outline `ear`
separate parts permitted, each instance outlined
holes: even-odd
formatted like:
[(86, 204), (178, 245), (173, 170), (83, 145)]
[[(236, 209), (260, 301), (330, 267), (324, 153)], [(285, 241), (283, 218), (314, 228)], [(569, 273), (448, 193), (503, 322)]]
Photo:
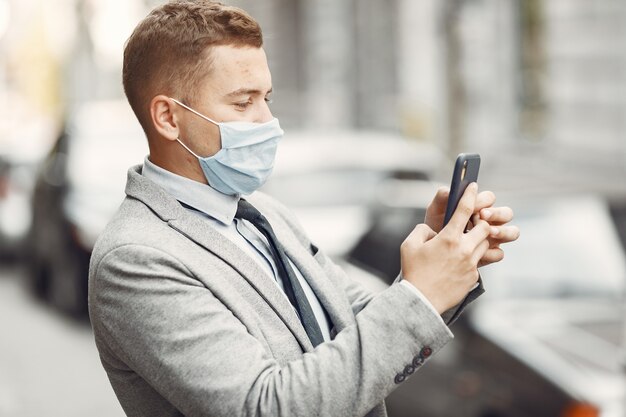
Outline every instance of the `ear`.
[(163, 137), (168, 140), (175, 141), (179, 136), (178, 118), (176, 115), (175, 108), (176, 104), (168, 97), (164, 95), (157, 95), (150, 101), (150, 114), (153, 125), (157, 132)]

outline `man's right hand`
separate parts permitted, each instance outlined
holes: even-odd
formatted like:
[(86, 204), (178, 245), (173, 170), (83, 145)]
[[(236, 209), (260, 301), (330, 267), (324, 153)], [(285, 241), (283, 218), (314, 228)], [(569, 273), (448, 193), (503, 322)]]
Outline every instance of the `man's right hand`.
[(418, 288), (440, 314), (461, 302), (479, 279), (478, 263), (489, 248), (488, 236), (494, 231), (487, 221), (479, 220), (469, 232), (465, 233), (466, 227), (474, 212), (477, 193), (477, 183), (472, 183), (467, 188), (450, 222), (437, 234), (428, 225), (418, 224), (401, 245), (401, 259), (402, 277)]

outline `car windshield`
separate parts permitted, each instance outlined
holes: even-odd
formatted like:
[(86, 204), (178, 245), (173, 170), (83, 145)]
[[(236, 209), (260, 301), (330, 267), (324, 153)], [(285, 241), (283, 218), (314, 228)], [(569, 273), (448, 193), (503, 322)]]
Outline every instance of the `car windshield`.
[(66, 172), (68, 189), (67, 197), (64, 201), (64, 210), (71, 221), (82, 228), (92, 230), (96, 233), (102, 229), (124, 197), (124, 188), (128, 168), (133, 165), (142, 163), (144, 156), (148, 154), (147, 140), (139, 124), (126, 102), (99, 102), (87, 105), (76, 114), (68, 132), (69, 139), (67, 155), (58, 155), (59, 158), (66, 158), (67, 166)]
[(77, 113), (75, 120), (69, 132), (70, 138), (67, 173), (69, 182), (72, 188), (79, 189), (86, 193), (92, 192), (122, 195), (127, 169), (134, 164), (139, 164), (143, 162), (143, 158), (148, 152), (147, 142), (140, 126), (126, 103), (116, 102), (103, 102), (89, 105)]
[(601, 295), (622, 297), (626, 272), (626, 262), (623, 249), (611, 218), (607, 204), (602, 199), (592, 196), (575, 196), (517, 204), (514, 223), (520, 226), (521, 236), (518, 241), (506, 248), (506, 258), (503, 262), (485, 268), (483, 275), (489, 280), (490, 295), (497, 297), (552, 296), (586, 296)]
[(392, 174), (388, 172), (360, 169), (350, 169), (346, 168), (322, 171), (298, 173), (290, 175), (275, 176), (270, 178), (263, 190), (288, 206), (303, 207), (353, 205), (366, 206), (371, 205), (375, 196), (375, 192), (380, 182)]

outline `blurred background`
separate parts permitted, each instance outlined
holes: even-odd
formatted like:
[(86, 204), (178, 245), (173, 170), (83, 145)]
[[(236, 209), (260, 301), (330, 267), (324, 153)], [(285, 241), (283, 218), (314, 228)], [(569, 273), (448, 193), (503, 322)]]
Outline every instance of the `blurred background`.
[[(388, 398), (389, 416), (549, 417), (626, 417), (624, 304), (626, 213), (626, 2), (619, 0), (242, 0), (225, 2), (243, 7), (261, 22), (274, 85), (272, 109), (287, 132), (279, 150), (274, 176), (264, 188), (292, 208), (316, 243), (356, 278), (377, 292), (390, 284), (399, 271), (399, 245), (415, 224), (423, 220), (424, 210), (439, 185), (448, 185), (455, 156), (460, 152), (479, 152), (482, 157), (480, 188), (496, 191), (500, 204), (513, 206), (523, 236), (506, 250), (506, 261), (481, 271), (488, 292), (454, 325), (455, 340)], [(98, 360), (86, 313), (86, 271), (94, 241), (123, 198), (126, 169), (147, 155), (145, 137), (123, 97), (121, 78), (122, 46), (139, 20), (160, 0), (0, 0), (0, 291), (0, 416), (124, 416)]]

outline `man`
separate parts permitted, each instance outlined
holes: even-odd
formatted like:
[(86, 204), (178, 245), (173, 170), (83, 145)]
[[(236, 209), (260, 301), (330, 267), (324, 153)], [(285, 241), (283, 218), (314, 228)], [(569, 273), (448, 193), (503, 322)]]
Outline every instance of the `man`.
[[(157, 8), (138, 25), (125, 47), (123, 78), (126, 95), (149, 140), (150, 154), (143, 165), (129, 169), (126, 199), (94, 247), (90, 271), (90, 315), (102, 363), (124, 411), (130, 416), (385, 416), (384, 398), (454, 336), (448, 328), (466, 304), (482, 292), (477, 267), (503, 258), (499, 244), (517, 239), (517, 228), (506, 225), (512, 218), (511, 209), (492, 207), (495, 197), (489, 192), (478, 193), (475, 183), (469, 187), (448, 227), (440, 228), (448, 193), (440, 189), (428, 211), (426, 224), (417, 225), (401, 247), (402, 263), (398, 282), (379, 294), (371, 294), (345, 275), (326, 255), (312, 244), (287, 209), (269, 197), (255, 191), (269, 175), (282, 130), (268, 107), (272, 84), (258, 24), (242, 10), (206, 1), (175, 1)], [(473, 229), (463, 233), (471, 217)]]

